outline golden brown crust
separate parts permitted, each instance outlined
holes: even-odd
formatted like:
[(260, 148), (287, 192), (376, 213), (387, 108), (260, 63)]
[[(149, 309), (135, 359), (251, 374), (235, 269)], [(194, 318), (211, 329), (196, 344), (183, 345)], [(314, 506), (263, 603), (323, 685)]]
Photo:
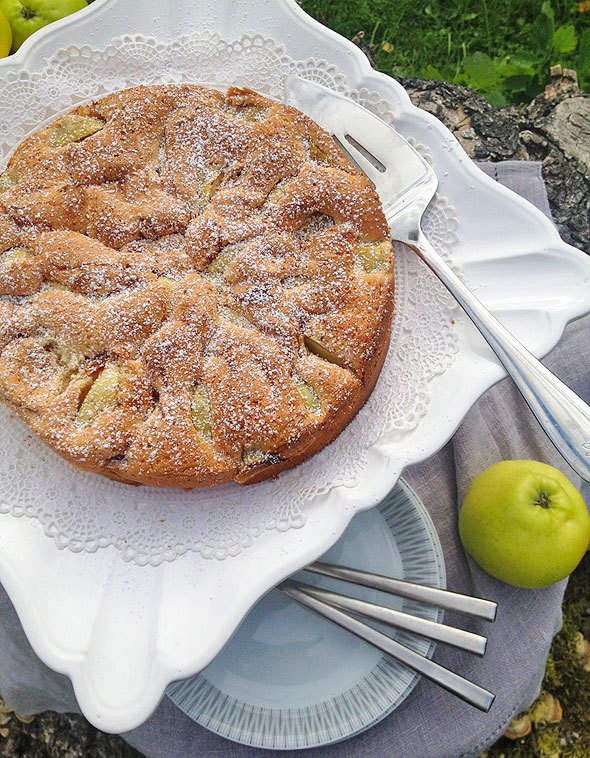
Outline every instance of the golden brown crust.
[(359, 410), (373, 389), (387, 351), (393, 304), (393, 258), (388, 228), (374, 187), (348, 163), (328, 135), (301, 113), (248, 90), (230, 89), (226, 95), (189, 84), (131, 88), (81, 107), (28, 138), (15, 152), (0, 180), (0, 395), (53, 448), (78, 467), (129, 483), (185, 487), (204, 486), (234, 480), (244, 484), (259, 481), (301, 462), (333, 440)]

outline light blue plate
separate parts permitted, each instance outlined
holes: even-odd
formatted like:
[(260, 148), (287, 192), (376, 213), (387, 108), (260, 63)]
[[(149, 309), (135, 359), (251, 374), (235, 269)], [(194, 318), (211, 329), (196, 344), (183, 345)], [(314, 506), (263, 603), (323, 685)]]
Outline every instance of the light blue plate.
[[(226, 738), (250, 746), (275, 749), (305, 749), (340, 741), (367, 729), (388, 715), (410, 694), (419, 676), (358, 638), (273, 590), (259, 601), (215, 660), (199, 675), (171, 684), (166, 691), (171, 700), (197, 723)], [(430, 517), (412, 489), (402, 479), (377, 508), (356, 515), (339, 541), (323, 556), (322, 560), (445, 588), (445, 570), (441, 546)], [(425, 605), (302, 572), (297, 579), (440, 621), (443, 612)], [(402, 643), (430, 658), (435, 644), (410, 633), (378, 627)]]

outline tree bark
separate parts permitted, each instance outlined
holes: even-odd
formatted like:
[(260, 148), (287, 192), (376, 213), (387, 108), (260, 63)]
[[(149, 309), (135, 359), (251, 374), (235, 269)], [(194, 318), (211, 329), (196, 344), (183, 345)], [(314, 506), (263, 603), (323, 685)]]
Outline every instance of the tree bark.
[(574, 75), (557, 74), (542, 94), (526, 106), (502, 108), (495, 108), (484, 99), (469, 89), (441, 82), (412, 79), (401, 79), (414, 104), (432, 113), (450, 129), (472, 159), (493, 161), (512, 160), (541, 160), (549, 201), (555, 222), (563, 239), (586, 252), (590, 252), (590, 96), (578, 90)]

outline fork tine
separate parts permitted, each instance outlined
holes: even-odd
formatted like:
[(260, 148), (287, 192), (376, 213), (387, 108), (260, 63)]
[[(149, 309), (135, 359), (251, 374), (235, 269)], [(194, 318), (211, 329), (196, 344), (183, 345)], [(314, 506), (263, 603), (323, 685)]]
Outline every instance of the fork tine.
[(359, 165), (353, 156), (350, 151), (348, 151), (345, 145), (335, 134), (331, 134), (331, 136), (338, 148), (344, 155), (359, 171), (363, 171), (362, 167)]
[(344, 628), (388, 654), (409, 668), (421, 674), (482, 711), (488, 712), (495, 698), (492, 693), (416, 652), (376, 630), (359, 620), (316, 598), (308, 596), (296, 588), (285, 584), (277, 587), (284, 594)]
[(308, 585), (300, 582), (289, 580), (286, 585), (297, 589), (308, 595), (324, 601), (344, 611), (359, 614), (394, 627), (400, 628), (431, 639), (442, 642), (481, 656), (485, 654), (487, 639), (483, 636), (407, 613)]
[(365, 174), (369, 180), (375, 183), (373, 177), (377, 170), (368, 158), (359, 150), (357, 146), (350, 142), (350, 140), (346, 139), (346, 135), (342, 135), (332, 134), (332, 137), (340, 149), (353, 164), (357, 166), (359, 170)]
[(346, 137), (346, 141), (350, 144), (360, 152), (364, 154), (369, 161), (380, 173), (384, 173), (387, 169), (385, 165), (374, 155), (368, 151), (365, 147), (356, 140), (348, 133), (344, 136)]

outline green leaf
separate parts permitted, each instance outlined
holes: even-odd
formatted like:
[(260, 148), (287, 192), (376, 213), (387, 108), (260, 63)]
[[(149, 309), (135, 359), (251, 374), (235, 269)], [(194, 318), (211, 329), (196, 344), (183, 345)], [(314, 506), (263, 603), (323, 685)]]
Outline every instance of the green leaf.
[(538, 68), (539, 61), (537, 57), (529, 56), (524, 50), (518, 50), (512, 55), (508, 56), (507, 61), (514, 65), (518, 66), (524, 70), (530, 70), (536, 73)]
[(511, 77), (521, 76), (528, 77), (534, 77), (536, 73), (535, 67), (525, 63), (512, 60), (513, 61), (504, 61), (498, 65), (498, 75), (505, 79)]
[(555, 15), (550, 0), (544, 0), (541, 7), (541, 13), (549, 22), (552, 28), (554, 28), (555, 19)]
[(577, 43), (577, 37), (575, 28), (572, 24), (557, 27), (552, 36), (552, 43), (553, 49), (557, 54), (571, 52), (575, 50)]
[(587, 28), (583, 33), (580, 38), (577, 66), (578, 73), (584, 75), (590, 75), (590, 28)]
[(550, 3), (546, 1), (541, 5), (541, 11), (533, 23), (529, 27), (529, 33), (528, 35), (532, 48), (540, 52), (546, 52), (551, 45), (553, 34), (555, 28), (554, 17), (554, 13)]
[[(508, 95), (514, 96), (518, 94), (526, 93), (534, 79), (534, 76), (526, 75), (516, 75), (505, 78), (503, 82), (503, 90)], [(512, 96), (510, 99), (514, 99)]]
[(499, 90), (494, 90), (492, 91), (486, 92), (486, 96), (489, 101), (493, 106), (498, 107), (502, 107), (508, 104), (508, 102), (503, 92)]
[(420, 77), (425, 79), (429, 79), (443, 81), (448, 77), (445, 77), (439, 69), (430, 64), (428, 64), (420, 70)]
[(486, 54), (481, 52), (477, 52), (466, 57), (463, 62), (463, 70), (467, 80), (467, 84), (475, 89), (479, 89), (491, 92), (496, 89), (499, 82), (498, 69), (497, 63)]

